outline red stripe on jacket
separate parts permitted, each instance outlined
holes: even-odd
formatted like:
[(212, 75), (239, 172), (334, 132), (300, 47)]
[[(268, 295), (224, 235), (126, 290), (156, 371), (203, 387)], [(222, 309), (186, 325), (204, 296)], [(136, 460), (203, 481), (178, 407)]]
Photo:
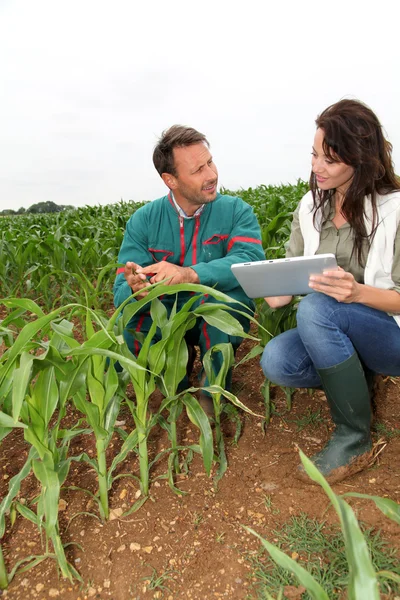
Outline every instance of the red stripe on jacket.
[[(145, 320), (146, 313), (143, 313), (140, 317), (137, 324), (135, 331), (139, 333), (143, 324), (144, 318)], [(141, 347), (139, 342), (136, 338), (134, 341), (134, 351), (136, 356), (137, 356), (140, 350), (140, 346)]]
[[(203, 332), (203, 334), (207, 350), (211, 347), (211, 343), (207, 328), (207, 322), (204, 320), (202, 328)], [(201, 300), (200, 304), (204, 304), (207, 298), (208, 298), (208, 294), (205, 294), (203, 299)]]
[(200, 226), (200, 217), (198, 214), (195, 218), (195, 229), (193, 239), (193, 249), (192, 260), (192, 264), (195, 265), (197, 264), (197, 245), (198, 233)]
[(186, 246), (185, 248), (184, 227), (184, 218), (181, 216), (179, 216), (180, 234), (180, 240), (181, 254), (179, 262), (180, 266), (184, 266), (183, 265), (185, 258)]
[(228, 244), (227, 251), (229, 252), (232, 247), (235, 243), (236, 242), (244, 242), (260, 244), (261, 246), (261, 240), (244, 236), (235, 236), (230, 240)]
[(169, 192), (167, 197), (168, 197), (169, 202), (170, 202), (176, 212), (176, 207), (173, 201), (171, 194), (171, 192)]

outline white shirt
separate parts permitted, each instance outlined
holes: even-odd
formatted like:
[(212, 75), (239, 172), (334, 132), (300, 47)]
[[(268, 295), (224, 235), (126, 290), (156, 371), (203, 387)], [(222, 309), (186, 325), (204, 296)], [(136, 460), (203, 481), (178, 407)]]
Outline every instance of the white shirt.
[(180, 217), (181, 216), (186, 219), (192, 218), (197, 216), (200, 215), (204, 207), (204, 203), (198, 208), (194, 214), (190, 216), (186, 214), (184, 210), (178, 205), (174, 197), (172, 190), (170, 190), (171, 197)]

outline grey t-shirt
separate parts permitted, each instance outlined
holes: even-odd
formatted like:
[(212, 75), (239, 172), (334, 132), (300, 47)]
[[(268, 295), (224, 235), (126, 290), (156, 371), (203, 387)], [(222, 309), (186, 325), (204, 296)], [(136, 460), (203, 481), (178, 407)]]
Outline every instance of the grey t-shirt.
[[(330, 207), (329, 216), (323, 225), (320, 236), (320, 244), (315, 254), (333, 253), (336, 257), (338, 265), (346, 271), (350, 272), (358, 283), (364, 283), (364, 269), (359, 263), (355, 254), (352, 254), (354, 239), (354, 233), (349, 223), (343, 224), (338, 230), (332, 221), (335, 214), (334, 207)], [(299, 223), (299, 205), (294, 213), (289, 244), (286, 253), (286, 257), (300, 256), (304, 254), (304, 242)], [(395, 285), (393, 289), (400, 293), (400, 225), (398, 226), (394, 246), (394, 255), (391, 276)], [(368, 251), (368, 244), (366, 240), (363, 243), (363, 256), (366, 258)]]

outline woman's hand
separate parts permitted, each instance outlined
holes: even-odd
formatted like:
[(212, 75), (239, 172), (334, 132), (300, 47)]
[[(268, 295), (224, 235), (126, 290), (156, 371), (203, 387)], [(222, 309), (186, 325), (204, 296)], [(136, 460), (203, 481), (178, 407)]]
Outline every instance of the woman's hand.
[(322, 275), (311, 275), (309, 281), (309, 286), (314, 290), (325, 294), (334, 298), (339, 302), (347, 303), (360, 302), (360, 298), (361, 290), (363, 286), (356, 281), (351, 273), (345, 271), (339, 266), (336, 270), (325, 270)]
[(279, 308), (289, 304), (292, 299), (292, 296), (279, 296), (275, 297), (265, 297), (264, 299), (271, 308)]

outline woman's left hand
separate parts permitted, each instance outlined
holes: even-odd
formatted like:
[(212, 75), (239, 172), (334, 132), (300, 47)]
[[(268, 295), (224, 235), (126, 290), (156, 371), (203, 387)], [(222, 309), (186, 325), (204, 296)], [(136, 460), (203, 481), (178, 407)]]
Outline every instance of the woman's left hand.
[(347, 303), (358, 302), (359, 300), (361, 289), (361, 284), (357, 283), (352, 274), (343, 270), (340, 266), (338, 269), (324, 271), (322, 275), (311, 275), (309, 281), (309, 285), (314, 291), (321, 292), (336, 299), (339, 302)]

